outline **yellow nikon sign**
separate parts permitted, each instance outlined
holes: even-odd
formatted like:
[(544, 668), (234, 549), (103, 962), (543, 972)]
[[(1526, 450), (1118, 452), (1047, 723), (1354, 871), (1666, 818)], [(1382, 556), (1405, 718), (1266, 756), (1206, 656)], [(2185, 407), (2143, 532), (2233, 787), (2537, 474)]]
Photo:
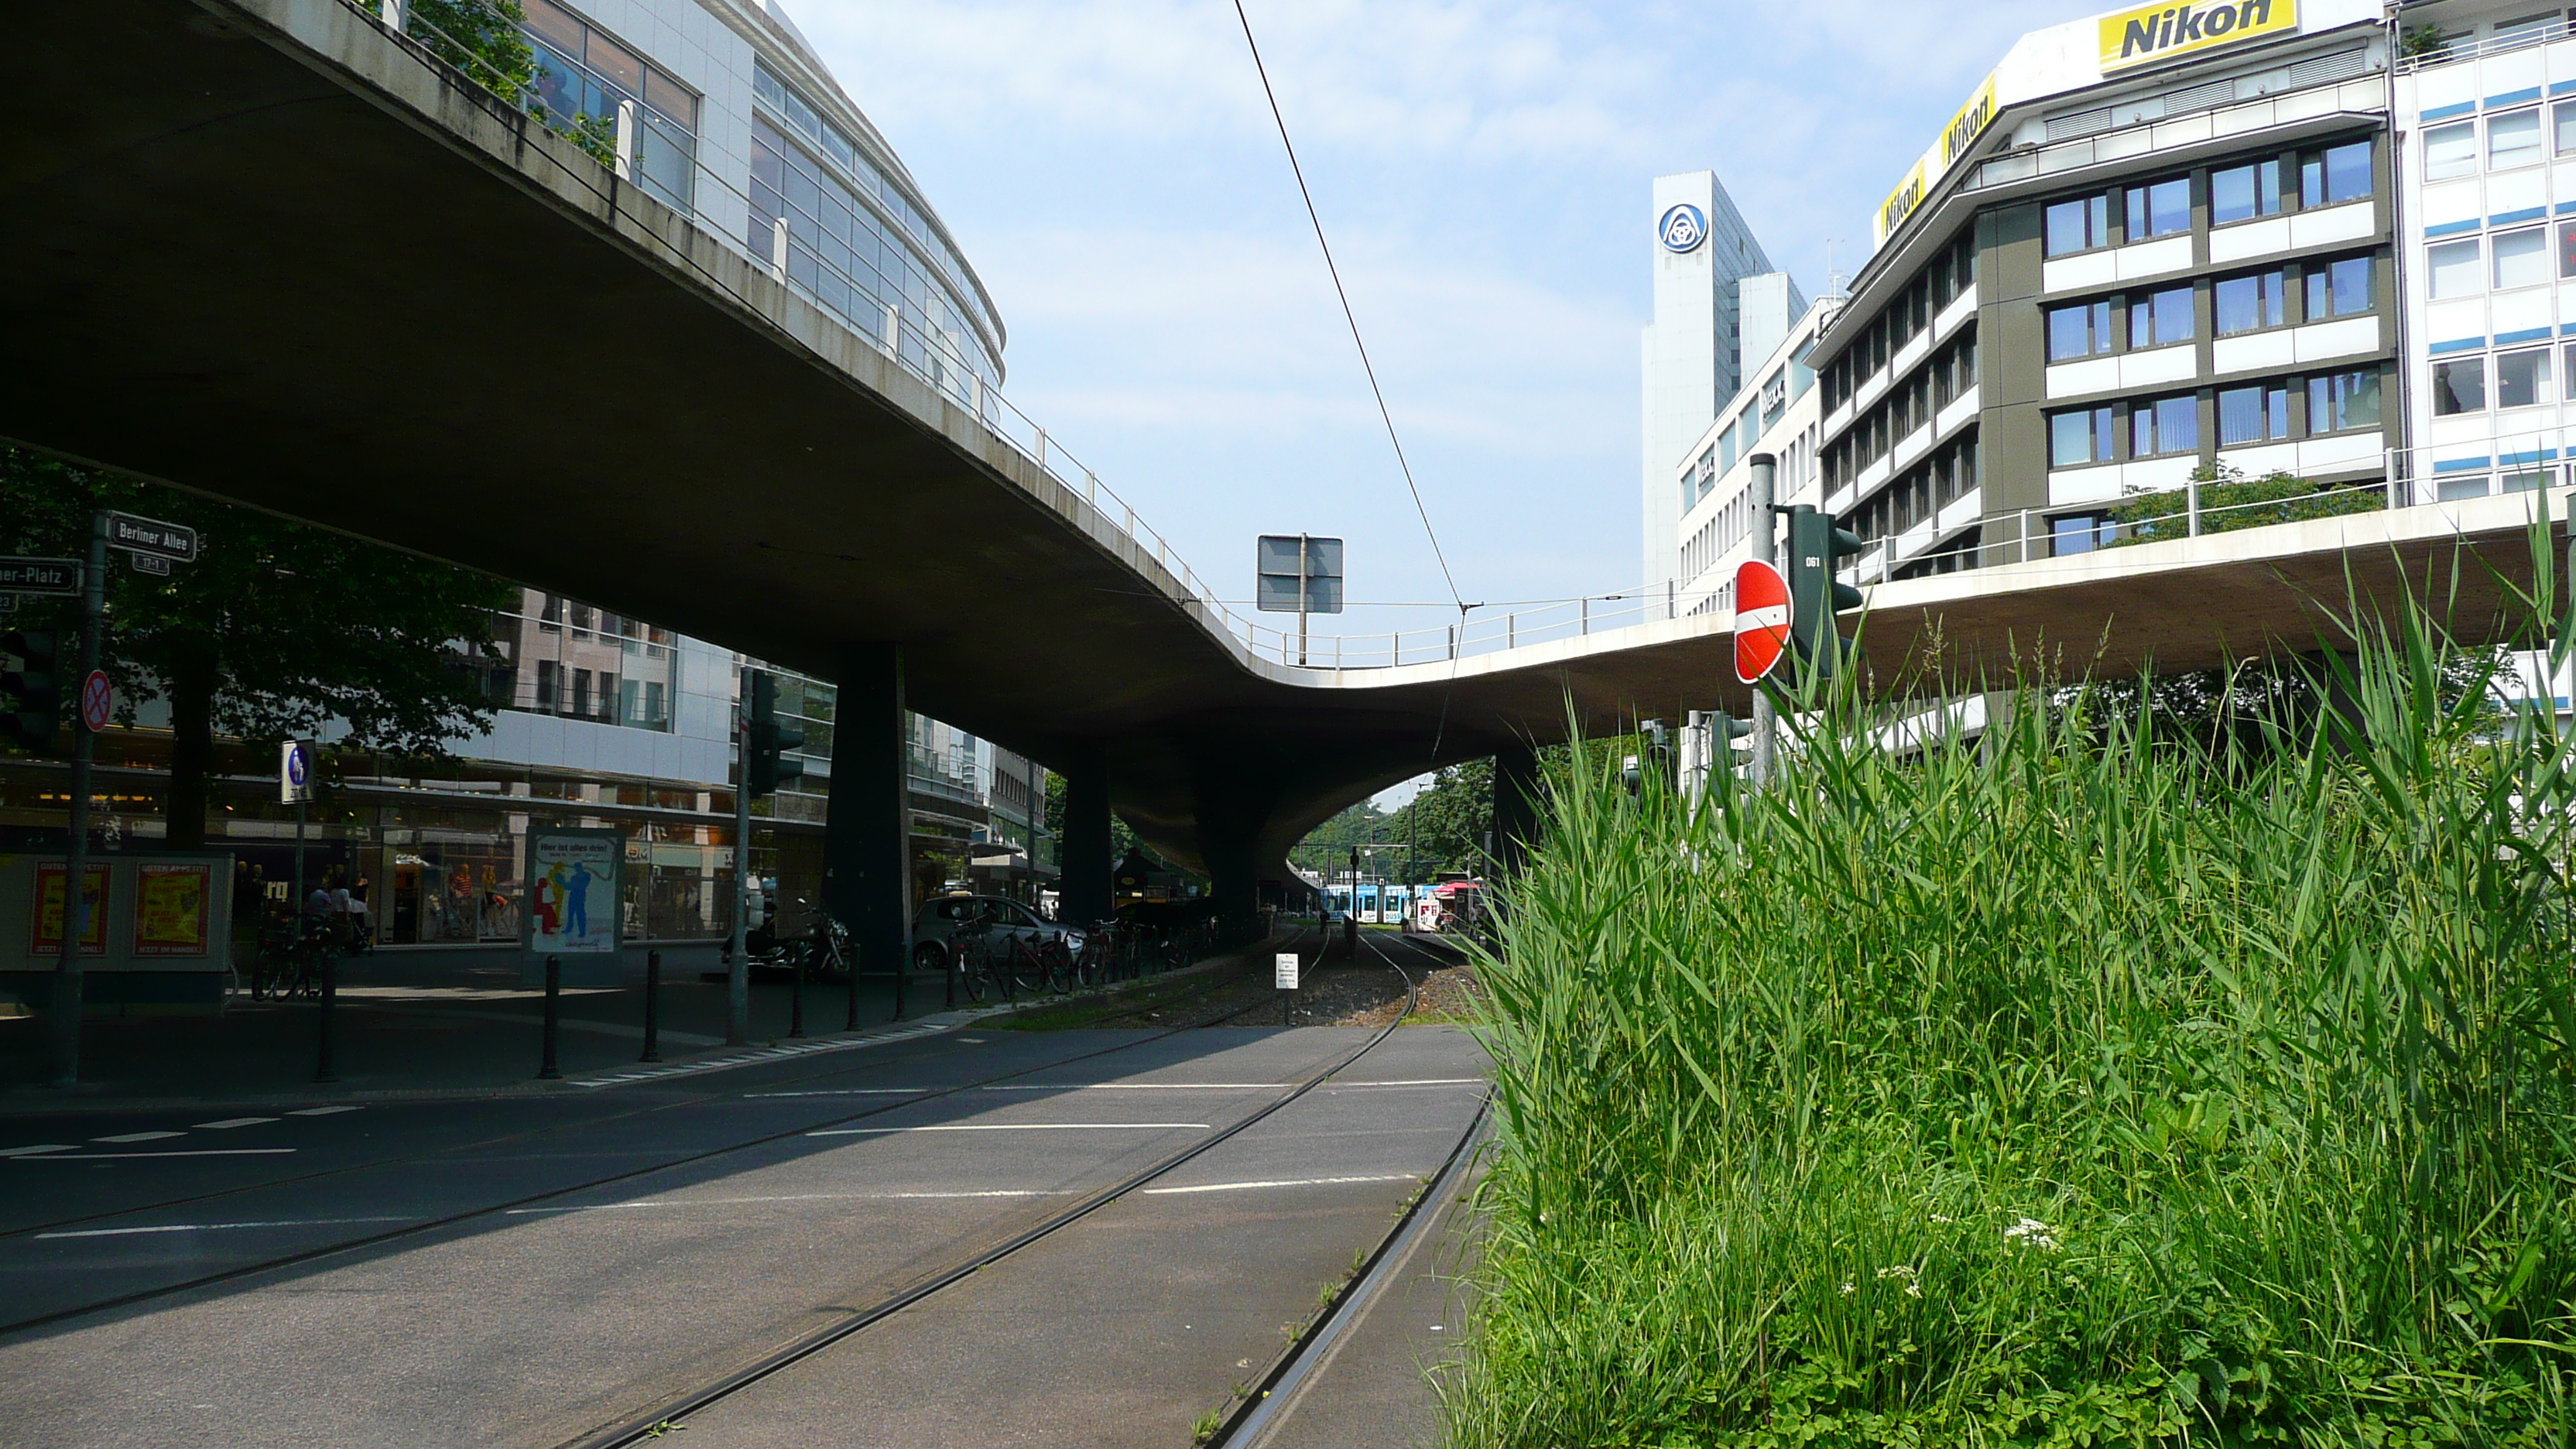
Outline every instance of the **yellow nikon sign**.
[(1919, 160), (1895, 190), (1886, 198), (1874, 219), (1874, 240), (1883, 242), (1921, 202), (1926, 194), (1971, 147), (1993, 120), (1997, 110), (1995, 77), (1990, 73), (1948, 122), (1935, 146)]
[(2297, 32), (2296, 0), (2217, 0), (2213, 3), (2154, 4), (2098, 18), (2100, 65), (2103, 74), (2232, 45), (2264, 36)]

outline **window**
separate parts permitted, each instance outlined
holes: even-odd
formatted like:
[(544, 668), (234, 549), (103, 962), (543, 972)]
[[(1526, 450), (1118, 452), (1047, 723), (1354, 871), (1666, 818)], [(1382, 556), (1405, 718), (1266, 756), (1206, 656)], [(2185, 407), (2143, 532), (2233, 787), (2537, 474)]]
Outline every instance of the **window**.
[(2275, 384), (2222, 390), (2217, 396), (2221, 447), (2288, 438), (2290, 425), (2287, 386)]
[(2220, 280), (2214, 286), (2214, 323), (2216, 335), (2224, 336), (2281, 325), (2284, 319), (2285, 274), (2280, 270)]
[(2483, 475), (2469, 478), (2445, 478), (2438, 483), (2438, 496), (2441, 501), (2454, 501), (2462, 499), (2488, 496), (2491, 480)]
[(2281, 167), (2278, 159), (2269, 159), (2254, 164), (2213, 172), (2211, 178), (2212, 224), (2221, 224), (2279, 213), (2282, 207)]
[(2492, 238), (2494, 286), (2499, 290), (2540, 284), (2551, 280), (2551, 267), (2547, 252), (2547, 239), (2543, 228), (2531, 228), (2496, 235)]
[(2131, 457), (2141, 458), (2158, 455), (2196, 451), (2199, 447), (2196, 397), (2187, 395), (2134, 404), (2131, 411), (2132, 433)]
[(2116, 526), (2109, 518), (2093, 515), (2052, 518), (2051, 523), (2052, 552), (2059, 556), (2082, 553), (2109, 546), (2116, 536)]
[(2105, 300), (2052, 309), (2048, 313), (2048, 340), (2050, 361), (2060, 361), (2111, 352), (2110, 302)]
[(2052, 414), (2049, 420), (2050, 432), (2051, 467), (2059, 467), (2110, 461), (2114, 458), (2113, 414), (2109, 406)]
[(2565, 348), (2561, 361), (2561, 376), (2569, 399), (2576, 400), (2576, 345), (2570, 345)]
[(2554, 149), (2559, 155), (2576, 151), (2576, 101), (2565, 101), (2557, 104), (2553, 111)]
[(2472, 295), (2482, 290), (2481, 241), (2475, 238), (2437, 244), (2429, 248), (2429, 293), (2436, 300)]
[(2473, 174), (2477, 169), (2475, 121), (2461, 122), (2427, 128), (2424, 133), (2425, 157), (2425, 173), (2427, 181), (2447, 179)]
[(2495, 382), (2496, 406), (2501, 409), (2536, 405), (2555, 401), (2551, 372), (2551, 355), (2547, 348), (2501, 353), (2495, 359)]
[(536, 665), (534, 708), (539, 712), (553, 713), (557, 706), (559, 665), (555, 661), (539, 660)]
[[(2486, 358), (2479, 356), (2436, 361), (2433, 368), (2433, 409), (2436, 416), (2447, 416), (2484, 410), (2486, 406)], [(2312, 405), (2311, 431), (2321, 430)]]
[(2491, 169), (2501, 169), (2536, 162), (2542, 158), (2540, 114), (2537, 108), (2487, 117), (2488, 139), (2488, 164)]
[(2131, 303), (2128, 345), (2132, 350), (2190, 340), (2194, 335), (2193, 289), (2187, 286), (2165, 290), (2133, 299)]
[(2372, 258), (2365, 256), (2312, 266), (2306, 273), (2305, 316), (2310, 321), (2368, 312), (2373, 305), (2372, 286)]
[(2372, 194), (2370, 142), (2360, 141), (2310, 154), (2303, 158), (2301, 171), (2302, 205), (2306, 207), (2329, 205), (2366, 198)]
[(2184, 177), (2127, 189), (2126, 198), (2127, 240), (2132, 243), (2189, 230), (2191, 224), (2189, 179)]
[(2097, 195), (2050, 205), (2045, 212), (2045, 254), (2052, 257), (2108, 245), (2108, 195)]
[(2356, 428), (2377, 427), (2381, 424), (2380, 374), (2374, 370), (2310, 378), (2308, 431), (2312, 434)]

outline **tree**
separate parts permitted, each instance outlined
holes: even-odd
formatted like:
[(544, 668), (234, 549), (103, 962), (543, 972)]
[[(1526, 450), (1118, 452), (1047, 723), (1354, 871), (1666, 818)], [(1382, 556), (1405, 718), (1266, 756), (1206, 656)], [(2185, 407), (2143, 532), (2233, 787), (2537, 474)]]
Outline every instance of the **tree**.
[[(1363, 800), (1346, 808), (1316, 827), (1291, 850), (1289, 858), (1293, 867), (1330, 873), (1347, 869), (1352, 846), (1401, 842), (1401, 836), (1390, 833), (1389, 826), (1394, 817), (1378, 809), (1372, 801)], [(1389, 868), (1396, 868), (1395, 859), (1382, 862)]]
[(1425, 879), (1443, 870), (1483, 874), (1486, 858), (1485, 841), (1492, 822), (1493, 762), (1487, 757), (1436, 771), (1428, 785), (1390, 818), (1383, 837), (1406, 848), (1405, 858), (1415, 867), (1410, 873)]
[[(100, 504), (188, 525), (200, 534), (199, 558), (156, 578), (110, 563), (100, 659), (120, 695), (120, 721), (131, 724), (139, 700), (167, 699), (173, 732), (167, 830), (172, 849), (203, 846), (216, 736), (270, 742), (313, 735), (334, 720), (347, 728), (346, 747), (401, 756), (440, 758), (451, 739), (481, 731), (495, 714), (476, 670), (503, 658), (491, 640), (489, 611), (514, 606), (517, 588), (494, 578), (254, 511), (103, 476), (13, 449), (0, 451), (0, 540), (25, 553), (85, 557), (90, 511)], [(74, 638), (80, 625), (76, 600), (50, 600), (26, 620)]]

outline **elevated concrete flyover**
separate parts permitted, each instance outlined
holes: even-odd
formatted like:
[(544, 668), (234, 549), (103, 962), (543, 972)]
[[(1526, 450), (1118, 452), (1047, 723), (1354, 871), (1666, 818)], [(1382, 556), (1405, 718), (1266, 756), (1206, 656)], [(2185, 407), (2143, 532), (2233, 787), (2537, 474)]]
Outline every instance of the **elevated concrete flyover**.
[[(843, 683), (834, 801), (838, 900), (863, 916), (898, 886), (883, 875), (901, 836), (899, 707), (919, 708), (1067, 771), (1084, 797), (1111, 801), (1150, 840), (1237, 893), (1336, 808), (1423, 769), (1637, 717), (1739, 702), (1725, 616), (1664, 621), (1455, 661), (1362, 671), (1304, 670), (1259, 657), (1225, 627), (1204, 586), (984, 420), (733, 249), (342, 0), (88, 0), (11, 10), (0, 68), (0, 436), (531, 582)], [(1929, 631), (1975, 658), (2044, 638), (2121, 668), (2148, 657), (2183, 665), (2315, 636), (2311, 597), (2341, 599), (2346, 567), (2383, 594), (2405, 569), (2443, 574), (2458, 540), (2509, 573), (2527, 567), (2516, 499), (2286, 526), (1892, 585), (1877, 591), (1879, 648), (1904, 652)], [(2462, 573), (2468, 615), (2492, 625), (2501, 592), (2476, 569)]]

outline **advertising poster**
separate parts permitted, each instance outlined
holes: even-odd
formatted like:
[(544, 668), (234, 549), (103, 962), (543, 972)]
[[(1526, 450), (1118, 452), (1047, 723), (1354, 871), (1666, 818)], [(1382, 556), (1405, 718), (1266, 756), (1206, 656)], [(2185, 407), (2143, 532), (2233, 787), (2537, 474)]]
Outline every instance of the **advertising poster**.
[[(61, 862), (38, 863), (35, 896), (36, 907), (32, 914), (31, 954), (38, 959), (58, 957), (62, 944), (66, 864)], [(109, 867), (102, 864), (84, 866), (84, 916), (77, 949), (82, 956), (105, 956), (106, 949)]]
[(612, 954), (618, 949), (622, 894), (621, 874), (625, 854), (623, 832), (609, 829), (552, 828), (532, 824), (527, 839), (526, 898), (521, 916), (523, 945), (532, 955)]
[(210, 952), (209, 911), (210, 867), (202, 864), (148, 864), (137, 867), (132, 954), (136, 957), (203, 957)]

